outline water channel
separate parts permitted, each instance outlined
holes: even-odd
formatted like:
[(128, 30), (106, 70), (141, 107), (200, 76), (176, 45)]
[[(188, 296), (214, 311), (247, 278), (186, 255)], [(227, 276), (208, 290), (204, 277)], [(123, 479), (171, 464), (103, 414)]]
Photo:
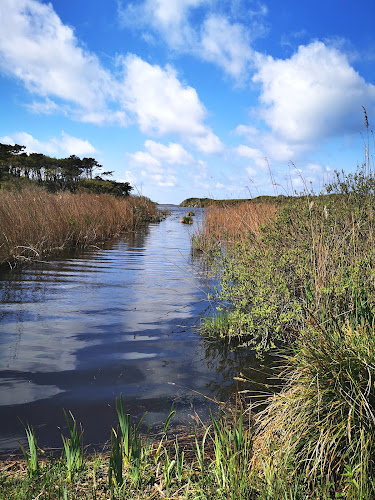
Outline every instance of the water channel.
[[(20, 448), (17, 441), (25, 442), (24, 423), (34, 426), (41, 447), (61, 447), (60, 429), (64, 428), (63, 408), (70, 410), (83, 426), (85, 443), (99, 444), (108, 441), (111, 427), (116, 423), (115, 400), (122, 393), (128, 413), (137, 418), (147, 410), (146, 423), (157, 426), (163, 422), (173, 403), (177, 412), (175, 423), (187, 424), (197, 414), (204, 417), (212, 399), (226, 401), (236, 389), (235, 376), (258, 366), (258, 362), (244, 351), (235, 353), (221, 344), (203, 339), (194, 327), (209, 306), (206, 298), (209, 284), (201, 259), (191, 251), (190, 238), (192, 227), (180, 223), (181, 216), (186, 214), (186, 209), (172, 206), (170, 216), (160, 223), (152, 224), (100, 246), (74, 252), (20, 269), (1, 269), (0, 274), (1, 290), (0, 335), (0, 453)], [(202, 216), (202, 209), (196, 209), (196, 219)]]

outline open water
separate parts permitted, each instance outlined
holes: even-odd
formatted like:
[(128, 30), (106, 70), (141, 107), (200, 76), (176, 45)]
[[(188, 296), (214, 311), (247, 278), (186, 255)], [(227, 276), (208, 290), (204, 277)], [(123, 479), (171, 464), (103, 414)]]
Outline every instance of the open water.
[[(70, 410), (83, 427), (85, 443), (98, 444), (108, 441), (111, 427), (116, 424), (115, 399), (122, 394), (129, 413), (137, 419), (147, 410), (145, 423), (159, 426), (168, 414), (172, 404), (177, 411), (174, 423), (189, 424), (197, 415), (205, 417), (209, 406), (216, 406), (211, 400), (227, 401), (236, 389), (237, 383), (232, 377), (259, 365), (247, 352), (233, 353), (221, 344), (202, 339), (195, 328), (210, 305), (206, 298), (210, 284), (200, 257), (191, 252), (190, 237), (193, 227), (178, 222), (187, 209), (169, 205), (172, 215), (160, 223), (151, 224), (104, 245), (66, 254), (47, 262), (35, 263), (24, 269), (0, 270), (0, 452), (7, 452), (19, 448), (18, 441), (25, 442), (24, 424), (34, 425), (40, 447), (61, 447), (61, 431), (66, 427), (62, 409)], [(202, 209), (196, 209), (195, 225), (202, 215)]]

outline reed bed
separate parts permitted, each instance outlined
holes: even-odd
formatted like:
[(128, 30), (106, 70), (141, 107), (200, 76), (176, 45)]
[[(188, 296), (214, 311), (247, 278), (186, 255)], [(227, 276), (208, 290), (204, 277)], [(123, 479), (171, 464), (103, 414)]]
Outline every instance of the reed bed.
[(257, 202), (244, 202), (237, 205), (230, 205), (222, 207), (212, 206), (205, 208), (205, 214), (204, 221), (193, 236), (193, 243), (194, 248), (204, 251), (208, 251), (213, 249), (219, 245), (232, 246), (239, 242), (252, 238), (256, 238), (259, 234), (262, 226), (274, 219), (277, 211), (277, 204), (270, 202), (261, 201)]
[(117, 235), (124, 231), (134, 229), (143, 222), (157, 218), (157, 211), (154, 203), (144, 197), (136, 197), (116, 198), (110, 195), (102, 194), (74, 194), (67, 192), (61, 192), (56, 194), (48, 193), (41, 189), (30, 188), (19, 191), (0, 191), (0, 263), (13, 265), (18, 262), (38, 259), (66, 248), (73, 247), (85, 247)]

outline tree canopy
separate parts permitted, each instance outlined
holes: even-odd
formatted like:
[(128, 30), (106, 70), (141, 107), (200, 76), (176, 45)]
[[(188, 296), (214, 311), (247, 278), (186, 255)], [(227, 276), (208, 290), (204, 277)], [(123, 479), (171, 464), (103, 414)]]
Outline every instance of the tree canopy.
[(128, 196), (134, 188), (127, 182), (120, 182), (102, 178), (113, 174), (109, 171), (100, 173), (103, 168), (95, 158), (80, 158), (74, 154), (66, 158), (55, 158), (39, 153), (25, 153), (26, 147), (18, 144), (10, 145), (0, 143), (0, 185), (5, 181), (14, 182), (21, 177), (43, 185), (50, 191), (68, 190), (72, 192), (81, 191), (91, 191), (97, 193), (108, 193), (117, 196)]

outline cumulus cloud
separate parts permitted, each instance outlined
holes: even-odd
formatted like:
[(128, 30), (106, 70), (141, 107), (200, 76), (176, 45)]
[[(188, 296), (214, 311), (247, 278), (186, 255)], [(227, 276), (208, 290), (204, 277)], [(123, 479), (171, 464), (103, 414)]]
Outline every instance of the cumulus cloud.
[(157, 65), (151, 65), (135, 55), (128, 55), (123, 61), (125, 76), (122, 92), (123, 105), (134, 114), (142, 132), (157, 135), (163, 135), (171, 133), (176, 133), (189, 142), (202, 152), (213, 153), (221, 151), (223, 146), (218, 138), (213, 133), (210, 128), (203, 123), (206, 116), (206, 111), (197, 94), (195, 89), (180, 82), (174, 69), (168, 65), (164, 69)]
[(30, 134), (26, 132), (17, 132), (9, 136), (7, 136), (0, 138), (0, 142), (4, 144), (18, 144), (26, 146), (26, 151), (29, 153), (41, 153), (53, 156), (69, 156), (74, 154), (80, 156), (91, 155), (97, 153), (97, 151), (93, 145), (87, 140), (82, 139), (69, 135), (64, 132), (61, 133), (61, 137), (54, 137), (46, 141), (41, 141), (35, 138)]
[[(232, 2), (229, 10), (233, 16), (216, 13), (221, 7), (213, 0), (144, 0), (143, 2), (126, 4), (120, 2), (118, 11), (121, 24), (144, 29), (148, 27), (166, 42), (174, 52), (190, 53), (201, 59), (215, 64), (236, 80), (242, 80), (247, 74), (248, 65), (252, 60), (254, 55), (250, 45), (251, 41), (264, 32), (262, 24), (253, 22), (253, 18), (259, 18), (266, 14), (267, 10), (263, 4), (254, 2), (254, 9), (241, 7), (238, 2)], [(200, 7), (205, 7), (203, 21), (194, 24), (190, 21), (191, 13), (195, 11)], [(239, 11), (246, 14), (247, 24), (235, 22), (229, 17), (236, 18)], [(155, 38), (146, 33), (144, 38), (155, 43)]]
[(165, 162), (169, 164), (186, 165), (192, 164), (194, 160), (191, 154), (186, 151), (180, 144), (174, 143), (170, 143), (166, 146), (160, 143), (148, 139), (145, 143), (145, 147), (153, 157)]
[(241, 156), (252, 160), (254, 165), (258, 167), (258, 169), (264, 170), (268, 169), (266, 160), (264, 155), (261, 150), (244, 145), (239, 145), (235, 150), (239, 156)]
[(211, 0), (146, 0), (142, 3), (119, 3), (118, 13), (120, 21), (123, 25), (130, 26), (134, 25), (139, 26), (151, 26), (153, 30), (162, 35), (171, 47), (180, 49), (185, 46), (190, 46), (194, 43), (195, 33), (189, 22), (189, 13), (191, 9), (194, 9), (202, 5), (211, 3)]
[(57, 104), (47, 98), (51, 96), (70, 102), (76, 107), (76, 111), (84, 114), (93, 110), (101, 110), (105, 119), (108, 100), (111, 100), (115, 84), (109, 72), (103, 69), (96, 56), (80, 47), (72, 29), (62, 23), (50, 4), (45, 4), (35, 0), (3, 0), (0, 4), (0, 68), (6, 73), (22, 81), (29, 91), (47, 99), (44, 103), (45, 110), (50, 111)]
[[(71, 28), (63, 24), (51, 5), (35, 0), (3, 0), (0, 4), (0, 70), (20, 80), (31, 93), (39, 97), (28, 106), (30, 110), (37, 113), (51, 114), (59, 111), (81, 121), (97, 124), (110, 123), (125, 126), (134, 118), (142, 132), (160, 135), (172, 133), (181, 135), (196, 148), (206, 153), (213, 153), (222, 149), (221, 142), (204, 122), (206, 111), (194, 88), (180, 82), (174, 69), (169, 66), (165, 68), (150, 64), (135, 56), (119, 57), (118, 62), (123, 64), (124, 74), (119, 77), (104, 69), (96, 56), (81, 47)], [(185, 0), (172, 8), (174, 2), (160, 1), (153, 3), (155, 14), (164, 25), (183, 19), (183, 14), (188, 8), (200, 4), (199, 0)]]
[(201, 57), (206, 60), (214, 63), (223, 68), (226, 73), (239, 80), (246, 72), (248, 64), (253, 60), (253, 52), (250, 46), (250, 36), (244, 25), (236, 23), (232, 24), (226, 17), (218, 15), (211, 15), (205, 21), (202, 27), (201, 33), (200, 50)]
[(338, 135), (356, 131), (361, 128), (362, 106), (373, 109), (375, 100), (375, 86), (367, 82), (351, 67), (345, 54), (335, 48), (327, 46), (322, 42), (314, 42), (305, 46), (300, 46), (294, 56), (284, 60), (258, 55), (257, 64), (258, 69), (252, 80), (260, 84), (261, 90), (260, 101), (262, 105), (261, 115), (272, 131), (281, 139), (291, 143), (310, 143)]
[(128, 155), (130, 166), (137, 171), (137, 174), (133, 172), (134, 177), (140, 175), (159, 186), (164, 187), (172, 187), (176, 185), (177, 181), (177, 167), (184, 166), (195, 166), (196, 162), (192, 155), (187, 151), (178, 143), (169, 143), (167, 146), (161, 143), (151, 140), (147, 140), (144, 145), (146, 151), (139, 151)]

